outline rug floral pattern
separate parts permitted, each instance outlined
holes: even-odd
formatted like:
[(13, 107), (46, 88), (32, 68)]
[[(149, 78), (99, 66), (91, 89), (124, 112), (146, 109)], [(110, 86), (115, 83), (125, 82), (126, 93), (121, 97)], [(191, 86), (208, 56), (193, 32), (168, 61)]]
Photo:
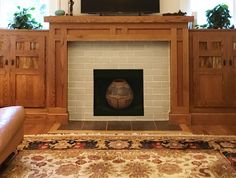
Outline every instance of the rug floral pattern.
[(19, 153), (6, 169), (0, 175), (0, 177), (10, 178), (17, 177), (40, 178), (51, 177), (61, 178), (63, 177), (80, 178), (156, 178), (160, 177), (167, 178), (198, 178), (207, 177), (236, 178), (236, 172), (234, 159), (236, 146), (236, 137), (226, 138), (205, 138), (185, 136), (186, 137), (171, 137), (149, 136), (135, 135), (127, 136), (95, 136), (87, 135), (81, 136), (77, 135), (69, 136), (52, 135), (50, 136), (39, 136), (25, 137), (24, 142), (19, 147)]

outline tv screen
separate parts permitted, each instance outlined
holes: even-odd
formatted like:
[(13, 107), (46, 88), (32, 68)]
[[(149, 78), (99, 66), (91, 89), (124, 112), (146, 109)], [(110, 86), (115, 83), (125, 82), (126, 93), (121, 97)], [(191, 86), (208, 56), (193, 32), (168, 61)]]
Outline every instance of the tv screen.
[(146, 13), (144, 14), (151, 13), (156, 13), (160, 12), (160, 4), (159, 0), (81, 0), (81, 13), (97, 13), (101, 14), (114, 13)]

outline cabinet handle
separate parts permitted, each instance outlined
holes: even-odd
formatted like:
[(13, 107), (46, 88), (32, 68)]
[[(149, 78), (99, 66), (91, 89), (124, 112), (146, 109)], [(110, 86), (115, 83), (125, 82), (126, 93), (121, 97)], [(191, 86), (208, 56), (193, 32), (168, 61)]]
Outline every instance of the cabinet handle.
[(223, 60), (223, 65), (226, 66), (226, 60)]
[(11, 65), (14, 66), (14, 59), (11, 60)]
[(17, 57), (16, 62), (16, 68), (19, 68), (19, 61)]
[(8, 60), (6, 60), (5, 63), (6, 67), (8, 64)]
[(232, 66), (233, 64), (232, 60), (229, 60), (229, 65)]

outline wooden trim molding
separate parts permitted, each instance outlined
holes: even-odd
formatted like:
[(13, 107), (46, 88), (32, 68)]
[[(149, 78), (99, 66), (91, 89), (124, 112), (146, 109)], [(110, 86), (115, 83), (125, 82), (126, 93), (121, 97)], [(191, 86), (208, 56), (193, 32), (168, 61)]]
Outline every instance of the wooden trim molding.
[(236, 123), (235, 124), (236, 113), (192, 113), (191, 116), (191, 125), (235, 125)]
[(170, 80), (171, 84), (171, 101), (170, 118), (179, 120), (189, 122), (188, 119), (179, 119), (182, 114), (184, 118), (188, 118), (189, 112), (189, 60), (188, 53), (189, 49), (188, 40), (189, 39), (188, 28), (189, 22), (193, 22), (193, 16), (111, 16), (49, 16), (44, 19), (50, 24), (49, 37), (49, 55), (47, 69), (47, 106), (50, 107), (62, 108), (65, 112), (65, 116), (67, 119), (67, 88), (68, 54), (67, 43), (71, 41), (167, 41), (171, 43), (170, 47), (171, 54), (170, 58), (171, 68)]
[(130, 24), (135, 23), (166, 23), (164, 24), (173, 23), (177, 24), (181, 23), (188, 24), (188, 22), (193, 22), (194, 18), (193, 16), (99, 16), (91, 15), (93, 16), (88, 16), (83, 16), (47, 16), (44, 18), (45, 22), (56, 23), (63, 23), (63, 24), (67, 23), (71, 24), (72, 23), (86, 23), (84, 24), (93, 23), (99, 23), (97, 24), (106, 23), (112, 24), (115, 23), (122, 23), (122, 24), (126, 23)]

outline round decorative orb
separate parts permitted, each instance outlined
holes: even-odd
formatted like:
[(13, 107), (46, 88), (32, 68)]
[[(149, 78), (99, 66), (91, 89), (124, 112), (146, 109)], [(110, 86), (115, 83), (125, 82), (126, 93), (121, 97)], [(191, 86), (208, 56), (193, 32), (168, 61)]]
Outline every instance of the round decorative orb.
[(111, 83), (108, 87), (106, 91), (106, 98), (107, 102), (112, 108), (117, 109), (124, 109), (126, 108), (132, 103), (133, 99), (133, 93), (132, 89), (126, 80), (122, 79), (116, 79), (111, 82)]
[(61, 9), (55, 11), (55, 13), (56, 16), (61, 16), (65, 15), (65, 11), (63, 10), (59, 10)]

